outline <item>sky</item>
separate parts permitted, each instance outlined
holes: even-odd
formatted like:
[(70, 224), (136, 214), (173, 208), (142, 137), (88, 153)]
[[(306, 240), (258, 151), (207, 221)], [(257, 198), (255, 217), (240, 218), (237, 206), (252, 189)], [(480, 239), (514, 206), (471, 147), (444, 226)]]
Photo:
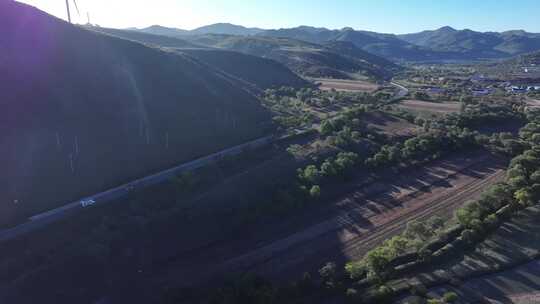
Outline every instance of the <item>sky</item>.
[[(75, 23), (87, 23), (87, 12), (90, 12), (91, 23), (106, 27), (120, 28), (135, 27), (141, 28), (157, 24), (170, 27), (189, 29), (220, 22), (227, 22), (251, 27), (270, 28), (285, 28), (306, 25), (336, 29), (351, 27), (355, 29), (398, 34), (416, 32), (428, 29), (435, 29), (447, 25), (459, 29), (470, 29), (480, 31), (501, 31), (517, 29), (523, 29), (530, 32), (540, 32), (540, 0), (344, 0), (76, 0), (80, 11), (79, 17), (73, 6), (73, 0), (69, 0), (72, 5), (72, 16)], [(66, 15), (65, 0), (21, 0), (60, 18), (67, 19)]]

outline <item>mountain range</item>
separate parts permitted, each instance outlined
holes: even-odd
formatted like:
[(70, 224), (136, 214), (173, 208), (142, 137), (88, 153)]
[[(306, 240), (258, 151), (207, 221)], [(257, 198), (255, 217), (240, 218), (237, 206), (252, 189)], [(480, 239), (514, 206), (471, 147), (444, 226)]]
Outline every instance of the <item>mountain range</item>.
[[(154, 44), (161, 47), (174, 48), (181, 52), (188, 53), (205, 61), (211, 60), (213, 66), (219, 66), (229, 73), (235, 73), (240, 65), (232, 65), (226, 64), (227, 60), (220, 60), (218, 53), (223, 55), (223, 51), (234, 51), (240, 59), (241, 54), (250, 55), (270, 59), (287, 67), (300, 75), (308, 77), (325, 77), (347, 79), (361, 77), (366, 77), (378, 80), (390, 78), (400, 67), (390, 61), (362, 50), (350, 42), (334, 41), (322, 45), (289, 38), (278, 38), (255, 35), (248, 36), (217, 34), (191, 35), (180, 38), (169, 36), (168, 37), (132, 31), (126, 31), (112, 29), (94, 28), (94, 30), (109, 33), (123, 38), (136, 40), (141, 42)], [(252, 76), (256, 78), (264, 76), (251, 64), (251, 70), (256, 71)], [(232, 54), (227, 55), (232, 59)], [(193, 48), (195, 44), (199, 48)]]
[(265, 30), (256, 28), (246, 28), (241, 26), (224, 23), (219, 23), (190, 31), (156, 26), (138, 30), (150, 33), (184, 38), (192, 36), (212, 34), (219, 34), (245, 36), (260, 36), (278, 38), (288, 38), (318, 44), (323, 44), (335, 41), (341, 41), (350, 42), (360, 49), (385, 58), (396, 61), (429, 61), (497, 59), (510, 57), (534, 51), (540, 50), (540, 34), (530, 33), (520, 30), (501, 32), (478, 32), (467, 29), (457, 30), (447, 26), (439, 29), (410, 34), (398, 35), (355, 30), (351, 28), (346, 28), (335, 30), (305, 26), (290, 28)]

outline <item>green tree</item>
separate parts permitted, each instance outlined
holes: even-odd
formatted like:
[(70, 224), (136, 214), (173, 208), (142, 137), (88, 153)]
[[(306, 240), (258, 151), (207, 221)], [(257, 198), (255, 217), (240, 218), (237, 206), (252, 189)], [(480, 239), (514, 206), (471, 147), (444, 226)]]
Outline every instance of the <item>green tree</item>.
[(321, 124), (321, 134), (324, 135), (328, 135), (332, 134), (335, 130), (333, 125), (331, 121), (327, 120), (324, 120)]
[(320, 197), (321, 193), (321, 191), (320, 186), (316, 185), (315, 185), (311, 187), (310, 192), (310, 196), (315, 199), (318, 199)]

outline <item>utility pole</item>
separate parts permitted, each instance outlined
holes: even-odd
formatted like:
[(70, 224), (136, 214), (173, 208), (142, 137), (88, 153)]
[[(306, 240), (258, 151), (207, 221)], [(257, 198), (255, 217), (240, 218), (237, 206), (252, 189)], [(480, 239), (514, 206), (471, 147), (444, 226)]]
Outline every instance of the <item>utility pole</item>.
[(170, 148), (169, 147), (169, 134), (170, 133), (166, 132), (166, 149)]
[(61, 145), (60, 136), (58, 132), (56, 132), (56, 138), (57, 146), (58, 150), (61, 150)]
[(78, 155), (79, 153), (78, 137), (76, 135), (75, 137), (74, 143), (75, 149), (75, 154)]
[(66, 6), (68, 19), (69, 23), (71, 23), (71, 17), (70, 13), (69, 0), (64, 1), (66, 2)]
[(70, 167), (73, 174), (75, 171), (73, 160), (73, 154), (69, 154), (70, 163)]

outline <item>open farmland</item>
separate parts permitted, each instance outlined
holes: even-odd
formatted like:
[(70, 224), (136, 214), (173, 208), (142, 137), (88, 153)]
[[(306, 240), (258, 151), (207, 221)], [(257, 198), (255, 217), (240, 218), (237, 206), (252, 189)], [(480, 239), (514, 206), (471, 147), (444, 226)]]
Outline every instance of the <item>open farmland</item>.
[(369, 113), (366, 113), (362, 118), (365, 123), (371, 128), (377, 131), (385, 134), (392, 137), (407, 137), (417, 135), (421, 131), (420, 127), (409, 122), (401, 118), (396, 117), (382, 112), (373, 112)]
[(410, 110), (420, 112), (426, 112), (436, 114), (444, 114), (455, 113), (460, 111), (460, 104), (457, 102), (453, 102), (439, 103), (417, 100), (407, 100), (400, 102), (399, 107), (406, 110)]
[[(186, 256), (167, 268), (171, 273), (181, 268), (184, 275), (175, 278), (178, 284), (192, 284), (212, 278), (219, 278), (222, 274), (252, 272), (275, 279), (298, 278), (303, 272), (316, 269), (326, 262), (331, 260), (341, 263), (360, 257), (366, 252), (387, 238), (400, 232), (408, 221), (416, 219), (423, 219), (435, 214), (448, 217), (454, 208), (475, 197), (485, 188), (501, 179), (504, 173), (502, 160), (486, 155), (471, 154), (448, 158), (396, 178), (387, 177), (369, 185), (357, 180), (347, 185), (349, 191), (337, 199), (332, 200), (332, 206), (319, 213), (309, 212), (289, 221), (284, 221), (280, 224), (274, 223), (272, 229), (264, 227), (255, 235), (249, 231), (245, 231), (243, 236), (234, 240), (223, 240), (206, 246), (203, 254), (195, 256)], [(181, 278), (191, 278), (187, 282)], [(316, 221), (308, 219), (313, 216)], [(301, 227), (298, 223), (305, 223)]]
[(357, 92), (364, 92), (371, 93), (380, 88), (377, 84), (371, 82), (359, 80), (350, 80), (328, 79), (314, 79), (317, 84), (319, 85), (319, 89), (324, 90), (330, 90), (335, 89), (336, 91)]

